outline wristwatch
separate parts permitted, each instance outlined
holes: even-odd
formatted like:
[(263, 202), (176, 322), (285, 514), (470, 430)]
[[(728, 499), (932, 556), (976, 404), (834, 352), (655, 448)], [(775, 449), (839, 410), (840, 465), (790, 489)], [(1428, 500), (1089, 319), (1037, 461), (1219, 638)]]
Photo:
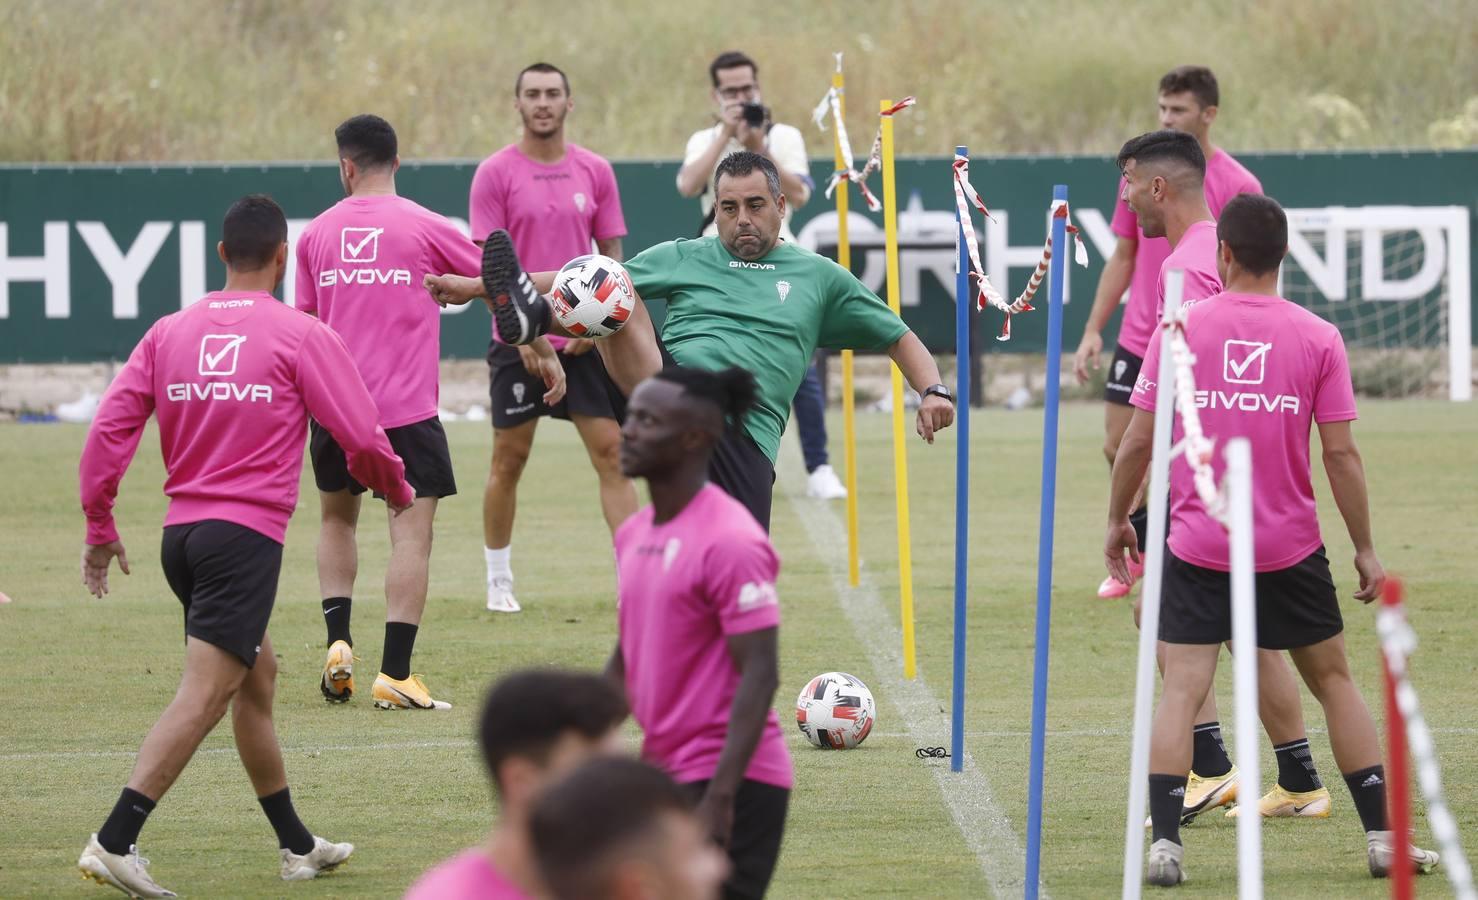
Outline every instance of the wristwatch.
[(926, 387), (922, 393), (925, 396), (933, 395), (941, 397), (952, 404), (956, 401), (950, 389), (941, 383)]

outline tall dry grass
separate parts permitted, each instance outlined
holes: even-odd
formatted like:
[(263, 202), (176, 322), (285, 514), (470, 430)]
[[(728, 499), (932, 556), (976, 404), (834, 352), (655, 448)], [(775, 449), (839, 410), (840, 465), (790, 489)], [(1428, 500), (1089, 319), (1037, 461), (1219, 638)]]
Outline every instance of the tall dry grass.
[[(922, 103), (898, 120), (900, 153), (943, 153), (964, 142), (978, 153), (1107, 152), (1153, 123), (1154, 84), (1166, 68), (1193, 60), (1214, 67), (1224, 87), (1218, 140), (1239, 149), (1459, 146), (1478, 143), (1478, 20), (1472, 0), (1134, 0), (1090, 4), (1086, 0), (732, 3), (721, 0), (534, 0), (415, 2), (374, 0), (0, 0), (0, 159), (11, 161), (319, 160), (331, 153), (331, 128), (349, 114), (374, 110), (396, 123), (406, 157), (476, 157), (516, 135), (517, 122), (510, 108), (512, 79), (521, 66), (542, 58), (564, 67), (573, 79), (577, 109), (570, 126), (573, 138), (614, 157), (673, 157), (709, 113), (705, 65), (720, 50), (741, 47), (760, 61), (766, 97), (781, 119), (802, 124), (828, 81), (832, 50), (846, 51), (850, 125), (859, 146), (871, 135), (876, 98), (914, 93)], [(814, 154), (824, 153), (822, 137), (810, 130)]]

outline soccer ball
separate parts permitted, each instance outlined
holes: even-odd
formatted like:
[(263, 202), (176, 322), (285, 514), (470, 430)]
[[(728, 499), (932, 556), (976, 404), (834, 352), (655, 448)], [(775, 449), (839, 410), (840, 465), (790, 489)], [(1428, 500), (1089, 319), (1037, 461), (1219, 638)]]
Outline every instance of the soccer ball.
[(875, 720), (875, 701), (870, 691), (859, 679), (845, 673), (831, 672), (814, 677), (800, 693), (797, 702), (797, 724), (812, 745), (824, 749), (851, 749), (861, 744), (871, 731)]
[(619, 262), (603, 255), (584, 255), (571, 260), (558, 271), (550, 298), (555, 317), (563, 328), (576, 337), (596, 339), (610, 336), (622, 328), (634, 309), (636, 295), (629, 274)]

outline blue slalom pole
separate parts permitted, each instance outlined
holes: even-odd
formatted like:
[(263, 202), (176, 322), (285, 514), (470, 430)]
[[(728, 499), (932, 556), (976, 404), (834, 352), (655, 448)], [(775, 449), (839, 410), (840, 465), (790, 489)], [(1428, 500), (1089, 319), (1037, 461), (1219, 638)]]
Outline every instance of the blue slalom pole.
[[(956, 483), (956, 528), (952, 706), (951, 719), (951, 770), (962, 772), (966, 668), (969, 496), (969, 426), (971, 393), (970, 372), (970, 314), (969, 257), (965, 242), (965, 224), (957, 211), (956, 343), (957, 474)], [(957, 156), (968, 157), (967, 147), (956, 147)]]
[[(1038, 895), (1040, 880), (1043, 788), (1053, 557), (1063, 298), (1067, 251), (1065, 244), (1066, 217), (1054, 217), (1051, 221), (1052, 258), (1050, 262), (1046, 378), (1041, 500), (1039, 518), (1039, 544), (1030, 764), (1025, 882), (1025, 897), (1034, 900)], [(1066, 185), (1055, 185), (1053, 195), (1054, 204), (1066, 201), (1068, 194)]]

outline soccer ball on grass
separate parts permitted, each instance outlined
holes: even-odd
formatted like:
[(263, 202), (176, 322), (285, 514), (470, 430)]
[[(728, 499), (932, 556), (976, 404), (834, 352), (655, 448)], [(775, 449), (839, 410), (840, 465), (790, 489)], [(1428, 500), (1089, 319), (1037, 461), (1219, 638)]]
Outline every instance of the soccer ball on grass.
[(861, 744), (871, 731), (875, 720), (875, 701), (869, 689), (856, 677), (840, 672), (831, 672), (814, 677), (800, 693), (797, 702), (797, 724), (812, 745), (824, 749), (851, 749)]

